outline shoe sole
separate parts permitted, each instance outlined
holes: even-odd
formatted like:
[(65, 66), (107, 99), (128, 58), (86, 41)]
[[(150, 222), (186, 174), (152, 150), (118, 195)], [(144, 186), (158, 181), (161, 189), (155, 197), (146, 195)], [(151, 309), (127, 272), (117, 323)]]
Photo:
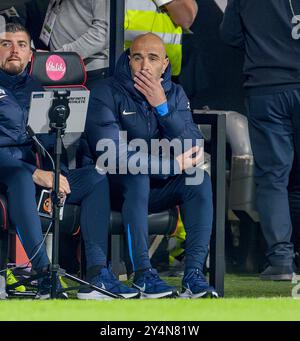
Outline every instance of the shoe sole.
[(219, 298), (219, 296), (217, 292), (215, 291), (204, 291), (200, 293), (196, 294), (193, 294), (190, 290), (186, 290), (186, 291), (180, 294), (179, 297), (179, 298), (184, 299), (190, 299), (207, 298)]
[(111, 300), (115, 298), (99, 293), (101, 292), (96, 291), (92, 291), (88, 293), (77, 293), (77, 298), (81, 300)]
[(141, 295), (138, 291), (138, 293), (130, 294), (118, 294), (121, 296), (125, 299), (139, 299)]
[[(41, 294), (37, 294), (35, 297), (35, 299), (44, 300), (50, 299), (51, 298), (50, 294), (46, 294), (42, 295)], [(60, 296), (61, 297), (56, 297), (56, 299), (68, 299), (68, 294), (64, 292), (65, 293), (61, 293)]]
[(281, 281), (291, 281), (293, 278), (294, 274), (281, 274), (279, 275), (260, 275), (260, 279), (262, 280), (266, 280)]
[(141, 292), (140, 300), (141, 299), (153, 299), (170, 298), (174, 298), (179, 296), (179, 295), (178, 291), (174, 292), (175, 291), (171, 291), (167, 292), (154, 294), (148, 294), (144, 292)]
[[(99, 292), (94, 290), (88, 293), (77, 293), (77, 297), (78, 299), (87, 300), (105, 300), (114, 299), (114, 297), (111, 297), (107, 295), (102, 294)], [(123, 293), (119, 293), (118, 295), (125, 299), (132, 299), (141, 297), (139, 292), (137, 293), (127, 293), (129, 294)]]

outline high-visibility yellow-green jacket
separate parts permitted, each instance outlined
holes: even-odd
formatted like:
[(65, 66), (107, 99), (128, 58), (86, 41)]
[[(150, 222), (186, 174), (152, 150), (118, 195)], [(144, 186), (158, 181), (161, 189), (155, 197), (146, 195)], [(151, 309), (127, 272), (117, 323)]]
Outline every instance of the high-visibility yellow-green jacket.
[(182, 28), (173, 23), (173, 22), (167, 13), (160, 10), (152, 0), (125, 0), (125, 48), (128, 48), (131, 44), (132, 40), (137, 36), (149, 32), (153, 32), (162, 38), (165, 44), (168, 57), (172, 67), (172, 75), (179, 75), (181, 70), (182, 52)]

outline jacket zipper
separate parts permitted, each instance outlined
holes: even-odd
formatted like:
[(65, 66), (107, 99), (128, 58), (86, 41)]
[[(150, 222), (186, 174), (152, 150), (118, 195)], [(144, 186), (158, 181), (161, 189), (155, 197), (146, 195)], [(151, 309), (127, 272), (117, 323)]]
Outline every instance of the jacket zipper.
[(151, 138), (150, 133), (151, 133), (151, 129), (150, 114), (150, 109), (147, 103), (145, 102), (143, 102), (143, 106), (146, 112), (147, 117), (147, 121), (148, 135), (148, 141)]

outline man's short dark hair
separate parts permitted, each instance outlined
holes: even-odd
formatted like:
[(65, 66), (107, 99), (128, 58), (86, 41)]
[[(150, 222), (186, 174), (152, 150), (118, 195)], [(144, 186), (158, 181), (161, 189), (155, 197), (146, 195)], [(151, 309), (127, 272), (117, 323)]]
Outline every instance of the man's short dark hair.
[[(18, 23), (6, 23), (5, 28), (5, 32), (14, 33), (21, 32), (25, 32), (28, 36), (30, 42), (31, 40), (30, 33), (28, 31), (24, 26)], [(2, 32), (0, 32), (0, 33), (4, 33)]]

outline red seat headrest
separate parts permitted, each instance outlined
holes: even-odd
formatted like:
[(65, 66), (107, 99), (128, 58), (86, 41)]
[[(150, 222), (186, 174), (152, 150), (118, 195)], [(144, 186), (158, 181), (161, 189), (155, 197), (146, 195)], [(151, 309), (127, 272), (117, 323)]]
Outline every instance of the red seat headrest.
[(43, 86), (48, 87), (69, 87), (84, 86), (86, 81), (86, 73), (84, 64), (81, 58), (77, 53), (73, 52), (34, 52), (32, 59), (31, 64), (30, 74), (36, 79), (41, 82)]

